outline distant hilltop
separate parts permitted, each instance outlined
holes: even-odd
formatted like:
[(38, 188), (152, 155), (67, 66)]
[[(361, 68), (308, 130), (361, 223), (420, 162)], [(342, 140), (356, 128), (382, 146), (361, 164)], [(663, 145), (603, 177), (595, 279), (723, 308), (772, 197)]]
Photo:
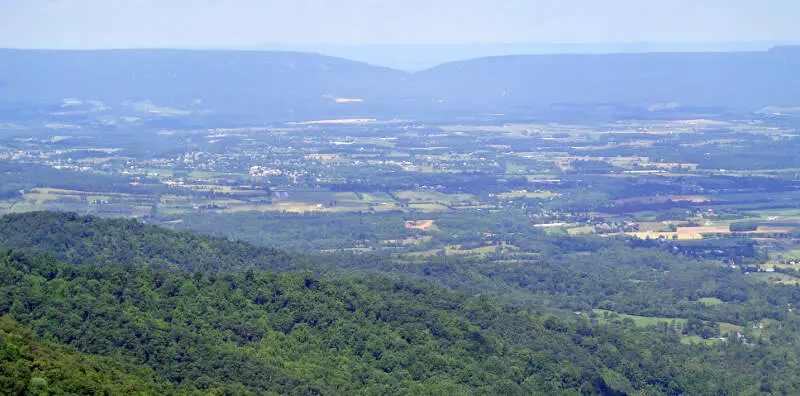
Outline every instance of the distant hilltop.
[(272, 51), (276, 50), (317, 53), (337, 57), (413, 72), (425, 70), (445, 63), (492, 56), (523, 55), (584, 54), (652, 53), (657, 52), (721, 52), (764, 51), (775, 47), (792, 45), (798, 43), (782, 41), (751, 41), (735, 42), (635, 42), (611, 43), (494, 43), (472, 44), (375, 44), (353, 45), (327, 44), (267, 44), (246, 48), (250, 50)]
[(685, 107), (711, 107), (752, 111), (770, 106), (800, 106), (800, 46), (780, 46), (766, 51), (724, 52), (516, 55), (489, 57), (446, 63), (424, 71), (413, 73), (317, 54), (280, 51), (168, 50), (105, 50), (83, 51), (35, 50), (0, 50), (0, 101), (56, 104), (67, 98), (98, 101), (112, 109), (123, 103), (148, 103), (140, 109), (171, 108), (170, 116), (186, 114), (251, 114), (270, 119), (389, 118), (444, 112), (511, 113), (560, 106), (604, 105), (627, 106), (648, 111), (671, 111)]
[(794, 54), (800, 53), (800, 45), (784, 45), (782, 46), (776, 46), (769, 49), (769, 52), (776, 53), (782, 53), (787, 52), (796, 53)]

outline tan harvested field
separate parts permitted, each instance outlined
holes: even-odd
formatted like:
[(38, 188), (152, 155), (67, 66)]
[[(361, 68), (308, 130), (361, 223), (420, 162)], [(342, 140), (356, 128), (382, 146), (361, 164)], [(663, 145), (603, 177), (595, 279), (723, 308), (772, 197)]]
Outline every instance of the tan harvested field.
[(428, 231), (435, 227), (435, 220), (410, 220), (405, 222), (405, 229), (416, 229), (424, 231)]
[(646, 232), (629, 232), (624, 234), (631, 236), (641, 239), (658, 239), (660, 238), (671, 239), (675, 238), (683, 240), (702, 239), (702, 235), (699, 234), (689, 233), (680, 234), (676, 232), (654, 232), (648, 231)]
[(713, 233), (729, 233), (729, 226), (698, 226), (696, 227), (677, 227), (677, 233), (680, 235), (698, 234)]
[[(718, 234), (731, 233), (728, 226), (700, 226), (698, 227), (677, 227), (677, 234)], [(760, 226), (754, 231), (740, 231), (735, 233), (751, 234), (764, 233), (786, 233), (790, 232), (795, 228), (787, 226)]]
[[(632, 232), (625, 234), (642, 239), (651, 239), (664, 238), (671, 239), (675, 237), (680, 240), (687, 240), (702, 239), (704, 234), (730, 234), (732, 233), (727, 225), (719, 226), (678, 227), (676, 232), (666, 232), (652, 231)], [(737, 234), (750, 234), (773, 233), (785, 233), (792, 232), (795, 227), (783, 226), (759, 226), (756, 231), (751, 231), (737, 232)]]

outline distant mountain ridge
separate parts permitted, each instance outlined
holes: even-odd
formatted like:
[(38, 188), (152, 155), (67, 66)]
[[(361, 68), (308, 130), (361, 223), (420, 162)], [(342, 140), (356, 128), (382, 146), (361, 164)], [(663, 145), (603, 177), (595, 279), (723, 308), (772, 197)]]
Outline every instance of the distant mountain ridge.
[(154, 107), (167, 107), (189, 112), (206, 112), (229, 115), (248, 114), (271, 120), (293, 120), (320, 117), (391, 116), (413, 116), (443, 111), (520, 113), (552, 106), (577, 105), (624, 105), (642, 109), (689, 106), (728, 108), (751, 111), (767, 106), (800, 106), (800, 47), (777, 47), (767, 52), (719, 52), (552, 55), (514, 55), (482, 58), (448, 63), (417, 73), (410, 73), (317, 54), (286, 52), (187, 50), (109, 50), (87, 51), (0, 50), (0, 101), (15, 102), (57, 103), (66, 98), (103, 101), (113, 107), (125, 103), (152, 103)]
[[(703, 106), (745, 109), (753, 109), (772, 103), (779, 105), (792, 105), (800, 102), (800, 47), (778, 47), (766, 52), (607, 54), (523, 55), (483, 58), (446, 64), (418, 73), (414, 77), (417, 84), (457, 107), (487, 108), (495, 111), (522, 106), (542, 106), (561, 104), (615, 103), (645, 107), (656, 104), (675, 103), (685, 106)], [(488, 76), (482, 80), (474, 76)]]
[(321, 44), (266, 44), (242, 49), (268, 51), (286, 51), (309, 52), (344, 58), (387, 67), (413, 72), (425, 70), (446, 63), (485, 57), (517, 55), (574, 54), (609, 54), (632, 53), (677, 52), (721, 52), (762, 51), (781, 45), (795, 45), (790, 41), (745, 41), (743, 42), (630, 42), (614, 43), (493, 43), (471, 44), (375, 44), (353, 45)]
[(381, 100), (381, 87), (389, 87), (405, 76), (404, 72), (316, 54), (281, 52), (165, 50), (52, 51), (40, 50), (0, 50), (0, 100), (13, 101), (52, 101), (64, 98), (94, 99), (114, 104), (130, 101), (151, 101), (154, 105), (190, 109), (211, 109), (225, 113), (242, 113), (277, 112), (279, 116), (291, 113), (293, 107), (301, 105), (320, 107), (335, 103), (335, 96), (364, 96), (370, 100)]

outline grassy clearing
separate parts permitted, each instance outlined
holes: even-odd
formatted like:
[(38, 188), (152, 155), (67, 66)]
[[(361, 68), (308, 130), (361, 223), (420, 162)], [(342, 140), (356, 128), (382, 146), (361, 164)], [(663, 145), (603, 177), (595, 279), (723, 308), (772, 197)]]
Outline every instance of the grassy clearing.
[(370, 193), (359, 193), (360, 201), (365, 203), (372, 204), (379, 204), (377, 205), (388, 203), (396, 203), (396, 201), (388, 194), (384, 192), (374, 192)]
[(436, 256), (440, 254), (445, 254), (445, 249), (431, 249), (431, 250), (411, 252), (408, 252), (396, 255), (398, 257), (405, 257), (413, 259), (415, 258), (426, 257)]
[[(649, 317), (624, 314), (606, 310), (598, 309), (592, 311), (598, 314), (598, 319), (601, 323), (616, 319), (623, 320), (627, 318), (633, 321), (634, 325), (638, 327), (646, 327), (662, 325), (666, 323), (676, 328), (682, 328), (689, 321), (683, 318)], [(706, 344), (721, 341), (717, 339), (704, 339), (699, 336), (693, 335), (681, 335), (681, 342), (685, 344), (695, 344), (704, 343)], [(725, 322), (719, 322), (720, 334), (732, 334), (742, 330), (741, 326)]]
[(248, 176), (244, 174), (218, 172), (198, 171), (193, 171), (188, 173), (188, 177), (192, 179), (203, 179), (226, 178), (230, 178), (240, 176)]
[(668, 224), (664, 224), (663, 222), (653, 221), (651, 222), (642, 222), (638, 223), (640, 232), (669, 232), (669, 228)]
[(449, 211), (449, 208), (441, 204), (429, 203), (421, 203), (417, 204), (410, 204), (409, 207), (415, 210), (422, 212), (438, 212)]
[(400, 204), (395, 203), (391, 202), (393, 203), (383, 203), (376, 205), (371, 206), (370, 205), (369, 210), (376, 212), (385, 212), (400, 211), (404, 209), (398, 205)]
[(506, 251), (516, 251), (520, 249), (513, 245), (503, 243), (502, 245), (489, 245), (476, 248), (468, 249), (463, 249), (461, 245), (449, 245), (445, 247), (445, 251), (447, 255), (457, 255), (480, 256), (484, 256), (496, 252), (498, 248), (500, 248)]
[[(332, 202), (337, 201), (337, 193), (324, 190), (280, 190), (285, 192), (288, 196), (275, 197), (279, 201), (298, 202), (309, 204), (326, 204)], [(344, 200), (353, 201), (357, 199), (353, 193), (342, 193), (348, 195), (340, 195)]]
[(114, 196), (123, 197), (131, 195), (123, 194), (97, 195), (97, 193), (90, 193), (81, 191), (73, 190), (49, 188), (35, 188), (23, 194), (23, 199), (28, 203), (34, 205), (45, 205), (51, 203), (69, 201), (73, 203), (77, 203), (82, 202), (85, 197), (87, 201), (98, 200), (109, 200)]
[(266, 191), (262, 190), (241, 189), (232, 186), (216, 185), (203, 185), (199, 184), (193, 185), (187, 184), (182, 187), (195, 191), (204, 192), (209, 192), (213, 191), (218, 193), (239, 194), (266, 194)]
[(789, 258), (796, 259), (800, 259), (800, 250), (792, 250), (785, 253), (784, 252), (784, 257)]
[(755, 280), (767, 283), (775, 284), (790, 285), (796, 285), (800, 284), (800, 278), (799, 278), (784, 274), (775, 272), (761, 272), (750, 274), (751, 278)]
[(599, 315), (598, 319), (602, 322), (617, 318), (621, 320), (627, 318), (632, 320), (637, 327), (641, 327), (654, 326), (663, 323), (668, 323), (668, 324), (682, 327), (687, 323), (687, 319), (683, 318), (650, 317), (617, 313), (613, 311), (598, 309), (592, 310)]
[(172, 177), (174, 176), (174, 172), (172, 169), (164, 168), (149, 168), (145, 169), (145, 171), (148, 176), (165, 177)]
[(23, 196), (24, 199), (29, 202), (35, 204), (45, 204), (49, 202), (53, 202), (61, 200), (80, 200), (80, 197), (72, 195), (54, 194), (35, 192), (25, 193)]
[(469, 194), (447, 194), (436, 191), (422, 190), (407, 190), (403, 191), (399, 191), (394, 194), (401, 199), (407, 200), (411, 203), (439, 203), (450, 204), (460, 202), (474, 200), (473, 196)]
[(512, 163), (508, 163), (506, 166), (506, 174), (519, 174), (527, 172), (528, 170), (526, 166), (521, 164)]
[(432, 241), (432, 236), (424, 235), (426, 236), (416, 236), (398, 239), (383, 240), (382, 243), (386, 245), (399, 246), (405, 246), (418, 245)]
[(737, 332), (742, 330), (743, 328), (740, 326), (725, 322), (721, 322), (719, 323), (720, 329), (720, 333), (723, 334), (729, 334)]
[(793, 264), (787, 263), (785, 264), (771, 260), (759, 266), (761, 267), (759, 268), (767, 269), (765, 268), (786, 269), (795, 269), (800, 268), (800, 264)]
[(567, 234), (566, 226), (560, 226), (558, 227), (546, 227), (542, 228), (542, 230), (545, 234), (552, 235), (563, 235)]
[(594, 226), (585, 226), (581, 227), (571, 228), (567, 229), (567, 233), (570, 235), (579, 235), (590, 234), (594, 232), (595, 231)]
[[(506, 251), (512, 251), (516, 252), (520, 249), (514, 245), (506, 244), (501, 245), (490, 245), (469, 249), (463, 249), (461, 245), (447, 245), (443, 248), (432, 249), (423, 251), (407, 252), (398, 254), (395, 256), (410, 259), (428, 257), (440, 255), (453, 256), (483, 257), (495, 252), (499, 247)], [(519, 265), (523, 261), (517, 260), (508, 260), (508, 264)]]
[(711, 306), (723, 304), (723, 303), (724, 302), (717, 298), (713, 297), (707, 297), (705, 298), (701, 298), (697, 300), (705, 305), (710, 306)]
[(763, 221), (774, 221), (779, 222), (796, 221), (800, 221), (800, 210), (794, 209), (766, 209), (757, 211), (758, 217), (752, 218), (752, 220)]

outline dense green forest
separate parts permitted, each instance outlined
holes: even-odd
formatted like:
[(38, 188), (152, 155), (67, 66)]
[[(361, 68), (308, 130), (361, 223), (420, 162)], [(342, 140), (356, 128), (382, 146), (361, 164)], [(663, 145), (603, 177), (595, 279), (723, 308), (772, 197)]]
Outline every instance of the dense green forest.
[[(450, 394), (617, 393), (722, 394), (762, 388), (759, 376), (786, 391), (795, 391), (796, 378), (776, 371), (797, 361), (765, 358), (766, 372), (754, 372), (735, 357), (748, 359), (750, 346), (732, 344), (722, 348), (683, 345), (672, 331), (653, 334), (582, 321), (573, 323), (554, 317), (500, 307), (487, 298), (473, 298), (431, 287), (375, 278), (330, 283), (307, 275), (278, 275), (248, 271), (242, 274), (210, 275), (165, 272), (148, 269), (62, 265), (49, 256), (29, 256), (6, 250), (1, 260), (2, 286), (0, 312), (35, 330), (44, 340), (66, 344), (88, 354), (105, 356), (123, 364), (152, 368), (157, 381), (203, 390), (233, 393), (284, 393)], [(155, 386), (141, 370), (127, 373), (132, 390)], [(26, 355), (5, 357), (9, 366), (20, 366)], [(25, 338), (12, 341), (25, 346)]]
[[(0, 318), (0, 392), (7, 395), (26, 394), (141, 394), (174, 393), (178, 388), (172, 384), (158, 383), (154, 381), (154, 372), (148, 368), (122, 364), (112, 359), (79, 353), (74, 348), (42, 341), (32, 330), (21, 325), (6, 315)], [(185, 392), (189, 393), (193, 389), (186, 387)]]
[(80, 216), (70, 213), (37, 212), (15, 215), (9, 215), (0, 219), (0, 246), (19, 248), (38, 253), (52, 253), (64, 261), (75, 264), (84, 264), (147, 267), (157, 269), (212, 272), (227, 271), (241, 271), (256, 267), (264, 269), (289, 269), (304, 265), (301, 259), (274, 249), (218, 238), (211, 238), (196, 233), (172, 231), (135, 220), (123, 219), (107, 219), (90, 216)]
[[(373, 255), (302, 255), (194, 233), (173, 231), (131, 220), (114, 220), (63, 213), (28, 213), (0, 218), (0, 247), (11, 249), (0, 253), (0, 382), (3, 393), (78, 393), (355, 394), (798, 394), (800, 364), (797, 354), (800, 319), (785, 307), (798, 301), (800, 287), (753, 282), (724, 266), (671, 252), (657, 246), (637, 246), (621, 239), (550, 237), (540, 233), (520, 234), (515, 242), (540, 251), (538, 261), (509, 265), (502, 261), (434, 257), (423, 262), (401, 263)], [(597, 313), (595, 309), (652, 317), (689, 318), (683, 322), (667, 319), (638, 326), (630, 317)], [(772, 321), (766, 329), (755, 331), (750, 324), (763, 318)], [(700, 301), (710, 297), (724, 303), (708, 305)]]
[[(473, 258), (430, 257), (423, 260), (402, 261), (378, 255), (339, 253), (321, 256), (292, 254), (271, 248), (183, 231), (175, 231), (127, 219), (108, 219), (64, 213), (41, 212), (9, 215), (0, 218), (0, 247), (15, 248), (35, 253), (51, 253), (64, 262), (75, 264), (110, 265), (209, 273), (238, 272), (255, 269), (283, 272), (308, 270), (319, 276), (390, 275), (409, 280), (424, 281), (472, 295), (485, 294), (511, 302), (518, 302), (545, 310), (587, 311), (596, 308), (638, 315), (664, 317), (686, 317), (691, 314), (702, 319), (744, 325), (765, 318), (780, 320), (787, 315), (786, 305), (800, 303), (800, 288), (790, 285), (770, 285), (751, 281), (744, 275), (716, 262), (693, 258), (653, 244), (616, 238), (549, 236), (538, 230), (520, 226), (521, 221), (509, 221), (504, 226), (510, 242), (529, 251), (538, 252), (534, 258), (520, 258), (510, 255), (481, 259)], [(459, 230), (465, 241), (481, 233), (471, 230), (466, 223), (474, 219), (454, 216), (439, 223), (444, 230)], [(699, 300), (714, 297), (727, 304), (709, 306)]]

